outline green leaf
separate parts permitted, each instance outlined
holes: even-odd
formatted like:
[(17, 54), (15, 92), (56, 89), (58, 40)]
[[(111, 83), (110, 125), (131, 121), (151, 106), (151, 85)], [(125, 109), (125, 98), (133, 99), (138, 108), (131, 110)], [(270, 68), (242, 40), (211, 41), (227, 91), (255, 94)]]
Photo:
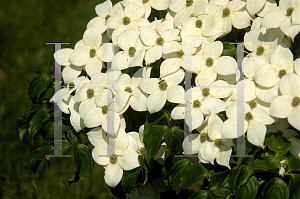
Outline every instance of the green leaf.
[(150, 115), (149, 114), (144, 125), (144, 132), (145, 132), (150, 128), (155, 125), (168, 125), (168, 121), (170, 117), (170, 113), (167, 111), (163, 109), (162, 110), (156, 113), (154, 113)]
[(47, 117), (42, 124), (40, 129), (39, 130), (41, 134), (42, 135), (44, 140), (45, 140), (51, 137), (54, 137), (54, 122), (48, 117)]
[(230, 42), (223, 42), (223, 51), (221, 56), (228, 56), (233, 57), (235, 54), (236, 56), (237, 48), (235, 44), (230, 44)]
[(148, 129), (144, 134), (143, 143), (144, 141), (145, 147), (145, 158), (149, 164), (149, 160), (156, 155), (161, 145), (162, 137), (163, 139), (164, 131), (168, 128), (165, 126), (159, 125), (155, 125)]
[(227, 195), (232, 192), (231, 191), (229, 188), (229, 176), (230, 170), (225, 170), (225, 171), (214, 174), (210, 180), (210, 190), (214, 193), (219, 196), (223, 196)]
[(46, 159), (46, 155), (50, 155), (54, 149), (53, 146), (49, 145), (45, 145), (37, 149), (36, 150), (33, 157), (32, 158), (30, 162), (30, 171), (29, 175), (35, 188), (37, 188), (36, 184), (35, 175), (40, 164), (43, 159)]
[(61, 140), (63, 141), (57, 140), (57, 142), (61, 142), (62, 144), (61, 143), (62, 147), (62, 153), (63, 155), (67, 155), (73, 148), (74, 145), (72, 144), (66, 140)]
[(94, 162), (89, 149), (86, 145), (80, 144), (77, 146), (78, 145), (74, 145), (73, 150), (73, 161), (75, 169), (75, 173), (71, 180), (69, 180), (69, 185), (70, 185), (83, 179), (89, 175), (92, 171), (93, 170)]
[(27, 117), (25, 116), (21, 116), (18, 121), (18, 127), (19, 135), (21, 142), (22, 142), (25, 135), (27, 131), (28, 127)]
[(268, 181), (263, 190), (262, 193), (264, 197), (262, 198), (267, 199), (273, 199), (277, 198), (284, 199), (288, 199), (289, 193), (288, 187), (287, 186), (285, 182), (279, 178), (275, 177)]
[(282, 156), (286, 154), (289, 150), (291, 148), (291, 144), (285, 137), (277, 138), (273, 133), (271, 136), (265, 139), (265, 141), (267, 145), (270, 149), (271, 150), (275, 152), (276, 156)]
[(184, 131), (175, 126), (173, 126), (173, 127), (166, 130), (165, 133), (165, 138), (167, 146), (167, 147), (172, 153), (179, 154), (183, 151), (182, 146), (182, 145), (184, 138)]
[[(245, 149), (245, 155), (248, 155), (251, 150), (252, 150), (253, 146), (246, 138), (245, 140), (245, 145), (244, 143)], [(238, 160), (237, 165), (240, 165), (243, 161), (245, 158), (246, 157), (238, 157)]]
[(293, 157), (287, 160), (288, 171), (296, 171), (300, 172), (300, 158), (299, 156), (297, 157)]
[(208, 191), (204, 190), (200, 190), (196, 192), (187, 199), (211, 199), (212, 197), (211, 193)]
[(289, 182), (289, 192), (290, 194), (289, 199), (300, 199), (300, 191), (299, 187), (300, 181), (300, 174), (291, 174), (291, 178)]
[(50, 82), (52, 82), (52, 76), (48, 74), (44, 73), (37, 72), (37, 74), (31, 79), (28, 90), (29, 92), (30, 99), (32, 99), (43, 92), (46, 89)]
[(242, 186), (241, 187), (236, 189), (236, 198), (249, 199), (254, 199), (258, 191), (259, 187), (257, 178), (255, 176), (251, 176), (253, 177), (250, 177), (246, 184)]
[(45, 156), (50, 154), (54, 149), (53, 146), (49, 145), (45, 145), (39, 148), (35, 151), (34, 156), (31, 160), (30, 165), (32, 166), (36, 163), (37, 163), (38, 160), (42, 160), (46, 158)]
[(245, 171), (244, 180), (242, 180), (240, 185), (241, 185), (245, 184), (250, 176), (256, 173), (267, 171), (269, 172), (278, 173), (280, 169), (281, 165), (279, 160), (270, 155), (264, 155), (266, 156), (262, 156), (261, 159), (257, 159), (247, 165), (247, 167)]
[(123, 189), (125, 193), (130, 193), (133, 188), (134, 188), (139, 174), (142, 168), (140, 167), (138, 167), (129, 171), (125, 171), (124, 169), (123, 173), (122, 182), (121, 181)]
[(196, 164), (187, 168), (186, 173), (187, 174), (183, 176), (180, 183), (180, 188), (187, 188), (191, 186), (193, 184), (198, 181), (200, 181), (207, 177), (209, 174), (206, 168), (200, 164)]
[(43, 93), (43, 97), (42, 95), (41, 100), (51, 99), (53, 96), (55, 92), (55, 88), (49, 88)]
[(28, 133), (31, 139), (33, 139), (33, 136), (37, 131), (42, 124), (46, 117), (49, 115), (47, 111), (43, 110), (38, 110), (33, 116), (33, 117), (29, 123)]
[(169, 182), (172, 188), (173, 188), (178, 194), (181, 188), (180, 185), (181, 184), (181, 180), (186, 174), (189, 167), (191, 167), (191, 161), (186, 158), (185, 158), (176, 162), (172, 168), (169, 172)]

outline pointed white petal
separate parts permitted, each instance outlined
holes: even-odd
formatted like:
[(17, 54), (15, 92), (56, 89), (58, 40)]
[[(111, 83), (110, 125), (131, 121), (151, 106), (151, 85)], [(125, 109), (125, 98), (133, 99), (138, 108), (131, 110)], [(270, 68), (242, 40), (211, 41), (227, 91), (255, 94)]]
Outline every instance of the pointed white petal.
[(95, 128), (91, 130), (87, 133), (88, 138), (90, 142), (93, 146), (97, 146), (101, 144), (106, 142), (106, 132), (101, 129), (103, 128), (97, 127), (99, 128)]
[(211, 58), (215, 60), (221, 56), (223, 50), (223, 46), (222, 42), (218, 41), (214, 41), (216, 42), (211, 42), (205, 45), (204, 48), (204, 52), (203, 50), (204, 55)]
[(174, 103), (178, 103), (183, 104), (185, 102), (184, 97), (184, 88), (182, 86), (178, 85), (174, 85), (174, 86), (167, 87), (167, 100), (170, 102)]
[(234, 74), (236, 73), (237, 65), (237, 64), (234, 58), (227, 56), (223, 56), (216, 60), (215, 61), (213, 67), (216, 73), (223, 75), (227, 75)]
[(288, 122), (295, 128), (300, 131), (300, 106), (298, 105), (294, 112), (288, 117)]
[(156, 45), (156, 41), (158, 37), (158, 35), (154, 29), (148, 26), (142, 26), (138, 28), (140, 36), (140, 38), (143, 43), (148, 46), (154, 46)]
[(211, 140), (221, 139), (222, 137), (222, 128), (223, 122), (220, 117), (213, 113), (209, 116), (208, 123), (208, 127), (207, 125), (208, 131), (208, 135)]
[(69, 58), (71, 54), (74, 50), (70, 48), (65, 48), (61, 49), (55, 52), (54, 55), (55, 61), (60, 65), (66, 66), (70, 65)]
[(185, 138), (182, 145), (183, 149), (185, 154), (189, 154), (189, 155), (193, 154), (197, 154), (200, 148), (201, 143), (200, 140), (200, 134), (196, 133), (198, 134), (191, 134), (185, 137)]
[(237, 132), (237, 117), (233, 117), (228, 119), (223, 123), (222, 130), (222, 138), (225, 139), (231, 139), (239, 137), (243, 135), (246, 131), (248, 127), (248, 122), (243, 119), (245, 118), (241, 118), (244, 124), (244, 132)]
[(273, 65), (267, 64), (258, 68), (256, 71), (254, 78), (257, 84), (258, 84), (264, 87), (272, 87), (278, 84), (280, 80), (279, 75), (278, 77), (279, 70), (278, 72), (278, 67), (277, 67)]
[(131, 21), (133, 21), (137, 20), (142, 17), (145, 13), (145, 8), (134, 3), (130, 4), (129, 4), (125, 7), (124, 12), (125, 16), (129, 17)]
[(175, 120), (182, 119), (184, 119), (185, 111), (185, 105), (176, 105), (178, 106), (174, 107), (171, 113), (171, 118)]
[(70, 63), (76, 66), (82, 66), (86, 64), (90, 58), (90, 47), (86, 46), (82, 46), (84, 47), (79, 47), (72, 52), (69, 59)]
[(73, 66), (75, 65), (69, 65), (71, 66), (66, 66), (63, 70), (62, 74), (64, 81), (66, 84), (70, 82), (72, 80), (76, 78), (80, 75), (82, 69), (80, 68), (82, 67)]
[(216, 113), (217, 113), (221, 112), (225, 110), (227, 106), (226, 102), (223, 101), (219, 99), (212, 97), (206, 97), (202, 102), (200, 107), (202, 112), (205, 114), (209, 114), (209, 112)]
[(84, 119), (84, 123), (86, 127), (91, 128), (97, 127), (100, 126), (102, 121), (103, 117), (102, 109), (97, 107), (98, 108), (95, 108), (89, 111), (86, 115)]
[(102, 40), (102, 36), (100, 30), (96, 27), (93, 26), (89, 28), (84, 32), (83, 39), (85, 46), (89, 46), (91, 48), (96, 50), (100, 47)]
[(91, 110), (95, 108), (96, 108), (95, 101), (94, 103), (94, 98), (89, 98), (85, 100), (81, 102), (81, 103), (79, 107), (79, 113), (82, 118), (85, 119), (86, 114)]
[(155, 46), (151, 48), (146, 51), (145, 56), (146, 65), (150, 65), (150, 64), (155, 62), (161, 58), (162, 54), (162, 47), (157, 45), (158, 46)]
[(104, 179), (108, 186), (109, 185), (111, 187), (116, 187), (117, 185), (121, 180), (123, 175), (123, 171), (121, 167), (120, 167), (118, 163), (113, 163), (115, 164), (107, 164), (109, 165), (105, 168), (105, 172)]
[(132, 109), (136, 111), (146, 111), (147, 109), (147, 101), (148, 95), (140, 90), (141, 89), (136, 89), (138, 90), (133, 91), (133, 96), (131, 96), (129, 103)]
[(280, 27), (283, 22), (287, 17), (285, 12), (281, 10), (274, 10), (276, 11), (272, 11), (265, 15), (262, 21), (261, 26), (263, 27), (272, 28), (276, 28)]
[(120, 157), (118, 157), (118, 162), (121, 168), (123, 168), (125, 170), (131, 170), (135, 168), (140, 166), (138, 160), (138, 153), (132, 149), (127, 149), (126, 151), (122, 152)]
[(149, 96), (147, 102), (147, 107), (150, 114), (160, 111), (163, 107), (165, 105), (167, 96), (167, 92), (166, 91), (162, 91), (158, 90), (160, 91), (156, 91)]
[(74, 112), (71, 113), (70, 120), (71, 124), (76, 131), (77, 132), (79, 132), (81, 130), (85, 127), (83, 118), (80, 115), (80, 114), (74, 111)]
[(92, 57), (94, 58), (90, 58), (86, 64), (85, 67), (85, 69), (87, 73), (90, 77), (94, 75), (96, 73), (101, 72), (102, 68), (102, 61), (97, 58), (99, 57)]
[(295, 107), (292, 106), (292, 103), (293, 97), (287, 95), (283, 95), (278, 97), (273, 100), (270, 106), (270, 110), (269, 112), (270, 116), (272, 116), (280, 118), (286, 118), (291, 115), (295, 108)]
[(254, 120), (258, 121), (266, 125), (269, 125), (275, 122), (275, 120), (268, 115), (262, 108), (258, 107), (254, 108), (251, 112), (253, 116), (253, 120)]
[(300, 97), (300, 77), (293, 73), (289, 73), (282, 77), (282, 78), (279, 85), (281, 93), (284, 95), (287, 95), (295, 97)]
[(228, 167), (230, 169), (231, 169), (230, 165), (229, 165), (231, 153), (232, 153), (232, 147), (224, 146), (222, 144), (217, 154), (216, 161), (219, 165), (222, 165)]
[(247, 137), (248, 141), (254, 145), (259, 146), (263, 148), (264, 148), (263, 145), (265, 139), (266, 131), (266, 126), (262, 123), (256, 120), (251, 120), (249, 123), (248, 129), (247, 132)]

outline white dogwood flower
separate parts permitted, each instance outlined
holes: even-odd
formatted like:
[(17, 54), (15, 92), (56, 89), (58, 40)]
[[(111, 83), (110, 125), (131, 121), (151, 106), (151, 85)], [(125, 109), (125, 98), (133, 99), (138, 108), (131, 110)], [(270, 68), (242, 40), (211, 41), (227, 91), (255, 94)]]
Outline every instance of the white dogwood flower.
[(218, 41), (217, 41), (206, 44), (204, 47), (203, 52), (203, 54), (198, 52), (197, 57), (201, 58), (200, 59), (201, 63), (201, 70), (198, 74), (197, 77), (197, 81), (198, 85), (209, 85), (216, 80), (217, 76), (217, 74), (224, 75), (228, 75), (235, 74), (237, 69), (237, 64), (234, 58), (233, 58), (229, 56), (221, 56), (223, 50), (223, 46), (222, 42)]
[(293, 73), (289, 73), (282, 78), (279, 85), (280, 91), (283, 95), (279, 96), (272, 101), (270, 108), (270, 115), (279, 118), (288, 118), (288, 122), (295, 128), (299, 130), (300, 130), (300, 97), (300, 77)]
[(129, 147), (129, 137), (124, 130), (120, 128), (117, 136), (114, 140), (115, 144), (115, 150), (107, 143), (103, 141), (104, 137), (100, 135), (97, 138), (100, 140), (98, 141), (93, 140), (93, 137), (89, 136), (88, 138), (92, 140), (93, 144), (97, 145), (92, 151), (92, 156), (96, 163), (105, 167), (105, 172), (104, 179), (107, 184), (112, 187), (116, 187), (116, 186), (121, 180), (123, 176), (123, 170), (129, 171), (140, 166), (138, 162), (138, 153)]
[(69, 60), (73, 65), (77, 66), (81, 66), (85, 65), (85, 69), (87, 73), (90, 77), (94, 74), (98, 72), (101, 72), (102, 68), (102, 62), (108, 62), (112, 61), (113, 55), (113, 45), (111, 44), (107, 44), (101, 45), (102, 39), (101, 33), (99, 29), (96, 27), (89, 27), (85, 32), (83, 36), (83, 38), (84, 46), (81, 46), (75, 49), (70, 56)]
[(113, 15), (107, 20), (106, 24), (108, 28), (113, 29), (112, 38), (113, 43), (117, 43), (119, 35), (126, 30), (130, 29), (134, 29), (135, 30), (140, 26), (146, 26), (150, 25), (149, 21), (143, 17), (145, 13), (145, 8), (134, 3), (130, 3), (125, 6), (124, 11), (118, 13)]
[(293, 40), (295, 36), (299, 33), (300, 29), (300, 21), (299, 17), (300, 13), (300, 2), (296, 0), (280, 0), (279, 3), (279, 9), (270, 12), (265, 15), (262, 21), (262, 26), (269, 28), (276, 28), (280, 27), (280, 28), (284, 34), (288, 36)]
[(136, 30), (131, 29), (125, 31), (119, 35), (118, 40), (118, 42), (119, 46), (125, 51), (121, 51), (116, 54), (114, 59), (115, 69), (118, 70), (123, 70), (129, 67), (140, 66), (142, 66), (143, 61), (146, 47), (143, 45)]
[(163, 53), (166, 54), (174, 52), (179, 50), (179, 45), (177, 41), (175, 41), (177, 38), (179, 33), (179, 29), (167, 29), (163, 31), (161, 35), (159, 33), (149, 26), (143, 26), (139, 27), (139, 32), (141, 40), (146, 46), (151, 47), (146, 51), (145, 56), (146, 65), (148, 65), (160, 59)]
[(182, 86), (178, 85), (183, 80), (184, 76), (184, 72), (182, 69), (178, 69), (178, 70), (171, 74), (163, 77), (157, 78), (149, 78), (144, 80), (140, 85), (141, 90), (150, 95), (147, 100), (147, 108), (148, 110), (151, 114), (159, 111), (162, 109), (166, 102), (166, 100), (173, 103), (184, 103), (184, 90)]

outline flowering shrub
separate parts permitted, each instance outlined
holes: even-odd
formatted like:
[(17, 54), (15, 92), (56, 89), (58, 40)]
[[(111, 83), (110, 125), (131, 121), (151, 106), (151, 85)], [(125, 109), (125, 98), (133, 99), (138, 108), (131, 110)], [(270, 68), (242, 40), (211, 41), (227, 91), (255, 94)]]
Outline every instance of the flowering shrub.
[[(64, 85), (61, 89), (52, 87), (53, 77), (52, 72), (35, 74), (29, 86), (29, 94), (34, 104), (32, 110), (26, 115), (20, 118), (19, 125), (21, 140), (27, 131), (31, 139), (40, 134), (44, 140), (44, 145), (38, 148), (31, 162), (30, 174), (33, 178), (41, 161), (46, 158), (59, 157), (71, 154), (74, 161), (75, 173), (69, 184), (83, 179), (92, 172), (94, 162), (105, 167), (104, 179), (114, 195), (119, 198), (163, 198), (167, 197), (184, 198), (211, 198), (215, 196), (226, 198), (298, 198), (300, 193), (297, 185), (300, 181), (300, 81), (300, 0), (281, 0), (277, 3), (273, 0), (209, 0), (194, 1), (190, 0), (124, 0), (114, 5), (108, 0), (96, 6), (97, 16), (88, 23), (82, 40), (78, 41), (74, 48), (64, 48), (55, 52), (54, 57), (57, 64), (63, 66), (62, 75)], [(58, 117), (61, 110), (62, 118)]]

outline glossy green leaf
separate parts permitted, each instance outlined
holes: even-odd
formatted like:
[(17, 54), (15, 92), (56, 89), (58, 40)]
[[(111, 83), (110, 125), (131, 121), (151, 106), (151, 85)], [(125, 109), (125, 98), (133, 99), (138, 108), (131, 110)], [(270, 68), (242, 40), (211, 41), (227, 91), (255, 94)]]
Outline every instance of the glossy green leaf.
[(276, 156), (282, 156), (286, 154), (289, 150), (291, 148), (291, 144), (285, 137), (277, 138), (273, 133), (271, 136), (265, 139), (265, 141), (267, 145), (271, 150), (275, 152)]
[(279, 160), (270, 155), (265, 155), (260, 158), (262, 159), (257, 159), (247, 165), (247, 167), (245, 171), (244, 180), (242, 180), (240, 185), (241, 185), (245, 184), (250, 176), (256, 173), (267, 171), (270, 172), (278, 173), (280, 169), (281, 165)]
[(293, 157), (287, 160), (287, 162), (286, 162), (288, 167), (288, 171), (296, 171), (300, 172), (300, 158), (299, 156), (297, 157)]
[(187, 188), (191, 186), (193, 184), (198, 181), (200, 181), (207, 177), (209, 174), (206, 168), (200, 164), (195, 164), (187, 168), (186, 173), (182, 178), (181, 182), (180, 183), (180, 188)]
[(204, 190), (200, 190), (196, 192), (187, 199), (211, 199), (212, 197), (211, 193), (208, 191)]
[[(245, 155), (248, 155), (251, 150), (252, 150), (253, 146), (246, 138), (244, 146), (245, 150)], [(240, 165), (246, 157), (238, 157), (238, 160), (237, 165)]]
[(287, 186), (285, 182), (279, 178), (275, 177), (268, 181), (264, 188), (262, 192), (263, 196), (264, 199), (273, 199), (277, 198), (284, 199), (288, 199), (289, 195), (289, 191)]
[(212, 176), (210, 180), (210, 190), (214, 193), (219, 196), (223, 196), (227, 195), (231, 193), (231, 190), (229, 188), (229, 176), (230, 170), (225, 170), (225, 171), (217, 173)]
[(39, 148), (35, 151), (34, 156), (31, 160), (30, 165), (33, 166), (38, 160), (42, 160), (46, 158), (45, 156), (50, 154), (54, 149), (53, 146), (49, 145), (45, 145)]
[(49, 145), (43, 145), (43, 146), (37, 149), (36, 150), (33, 157), (32, 158), (30, 162), (30, 171), (29, 175), (33, 184), (35, 188), (37, 188), (36, 183), (35, 176), (37, 172), (37, 170), (39, 166), (43, 159), (46, 159), (46, 155), (50, 155), (54, 149), (53, 146)]
[(234, 57), (232, 56), (236, 55), (237, 49), (236, 45), (234, 44), (229, 43), (231, 42), (223, 42), (223, 51), (221, 56), (229, 56)]
[(176, 162), (172, 168), (169, 172), (169, 180), (170, 184), (173, 189), (174, 190), (178, 193), (180, 191), (181, 187), (180, 188), (181, 179), (186, 175), (187, 171), (192, 164), (191, 163), (187, 158), (185, 158)]
[(52, 76), (48, 74), (44, 73), (38, 73), (31, 79), (28, 90), (29, 92), (30, 99), (32, 99), (43, 92), (47, 87), (52, 80)]
[(22, 142), (25, 135), (28, 130), (28, 126), (27, 117), (25, 116), (21, 116), (18, 121), (18, 127), (19, 135), (21, 142)]
[(74, 145), (73, 150), (73, 161), (75, 169), (75, 173), (71, 180), (69, 180), (69, 185), (70, 185), (75, 182), (77, 182), (83, 179), (89, 175), (92, 171), (93, 170), (94, 162), (89, 149), (86, 145), (80, 144), (77, 146), (78, 145)]
[(147, 161), (147, 162), (156, 155), (161, 145), (162, 140), (164, 133), (164, 131), (168, 128), (165, 126), (159, 125), (155, 125), (151, 127), (145, 132), (144, 131), (144, 136), (143, 141), (145, 145), (145, 158)]
[(48, 113), (47, 111), (43, 110), (39, 110), (32, 116), (34, 117), (30, 120), (29, 124), (28, 133), (31, 139), (33, 138), (33, 136), (37, 131), (42, 124), (43, 122), (49, 114)]
[(144, 125), (144, 132), (145, 132), (150, 128), (155, 125), (168, 125), (168, 121), (170, 117), (170, 113), (167, 111), (163, 109), (162, 110), (156, 113), (154, 113), (150, 115), (149, 114)]
[(138, 178), (138, 176), (142, 168), (140, 167), (138, 167), (129, 171), (125, 171), (124, 169), (123, 173), (122, 182), (121, 181), (123, 189), (125, 193), (129, 193), (135, 186), (136, 182)]
[(42, 124), (41, 128), (39, 130), (41, 134), (42, 135), (44, 140), (45, 140), (51, 137), (54, 137), (54, 122), (48, 117), (47, 117)]
[(251, 176), (245, 185), (241, 186), (241, 187), (236, 189), (236, 198), (249, 199), (254, 199), (258, 191), (259, 187), (257, 178), (255, 176)]
[(173, 126), (173, 127), (166, 130), (165, 133), (165, 138), (167, 146), (167, 147), (172, 153), (179, 154), (183, 151), (182, 146), (182, 145), (184, 138), (184, 131), (175, 126)]
[(290, 199), (300, 199), (300, 191), (299, 187), (300, 183), (300, 174), (293, 174), (295, 173), (291, 174), (291, 178), (289, 182), (289, 187), (288, 185), (290, 195), (289, 198)]

